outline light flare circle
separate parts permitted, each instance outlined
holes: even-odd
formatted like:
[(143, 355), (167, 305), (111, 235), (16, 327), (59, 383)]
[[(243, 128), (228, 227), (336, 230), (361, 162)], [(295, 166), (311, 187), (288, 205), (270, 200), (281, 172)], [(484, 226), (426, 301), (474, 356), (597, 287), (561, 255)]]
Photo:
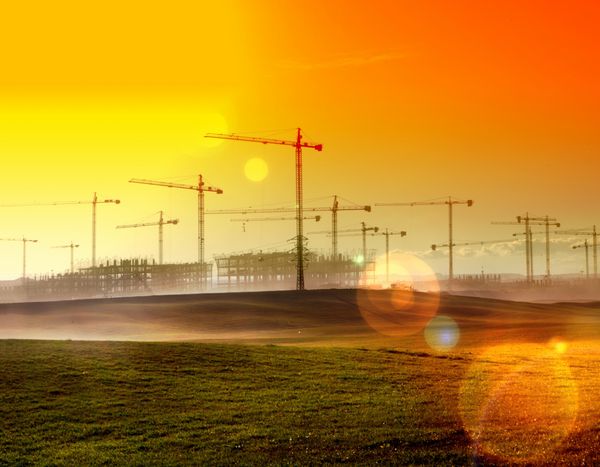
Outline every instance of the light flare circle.
[(460, 331), (456, 322), (448, 316), (439, 315), (430, 320), (424, 330), (424, 338), (428, 345), (434, 350), (440, 352), (446, 352), (451, 350), (458, 344), (460, 337)]
[[(436, 315), (439, 305), (439, 295), (440, 287), (436, 276), (432, 269), (422, 259), (410, 254), (398, 252), (392, 252), (389, 256), (389, 264), (386, 260), (386, 255), (379, 256), (372, 262), (368, 262), (363, 267), (363, 277), (367, 287), (357, 289), (357, 303), (361, 314), (366, 323), (373, 329), (383, 335), (397, 337), (412, 335), (422, 331), (428, 322)], [(381, 281), (383, 273), (386, 280)], [(390, 288), (383, 288), (388, 284)]]
[(269, 172), (269, 168), (266, 162), (262, 158), (258, 157), (253, 157), (246, 162), (244, 168), (244, 172), (247, 179), (254, 182), (261, 182), (267, 177)]
[(510, 463), (534, 463), (548, 461), (552, 455), (573, 430), (579, 412), (579, 396), (577, 384), (571, 373), (570, 367), (558, 352), (548, 346), (536, 344), (503, 344), (483, 352), (470, 368), (461, 388), (460, 399), (460, 410), (465, 428), (474, 442), (478, 455)]

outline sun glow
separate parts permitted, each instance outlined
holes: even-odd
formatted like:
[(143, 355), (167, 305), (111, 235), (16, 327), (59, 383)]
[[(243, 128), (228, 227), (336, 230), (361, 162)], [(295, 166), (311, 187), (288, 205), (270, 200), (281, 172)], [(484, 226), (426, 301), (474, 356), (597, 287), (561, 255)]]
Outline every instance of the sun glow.
[(257, 182), (261, 182), (268, 176), (269, 170), (267, 163), (263, 159), (258, 157), (254, 157), (247, 161), (244, 167), (244, 171), (245, 175), (250, 181)]

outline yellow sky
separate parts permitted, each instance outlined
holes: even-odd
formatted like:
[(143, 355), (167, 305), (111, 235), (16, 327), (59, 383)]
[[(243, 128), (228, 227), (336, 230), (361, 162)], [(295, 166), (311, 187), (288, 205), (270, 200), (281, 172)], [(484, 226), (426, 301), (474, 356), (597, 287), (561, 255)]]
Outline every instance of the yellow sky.
[[(526, 211), (557, 216), (566, 226), (580, 227), (598, 223), (593, 195), (597, 182), (599, 70), (597, 31), (598, 7), (584, 2), (569, 8), (543, 2), (496, 2), (474, 6), (472, 2), (380, 2), (357, 9), (346, 2), (171, 2), (164, 4), (104, 2), (93, 7), (76, 2), (37, 2), (7, 5), (0, 19), (3, 64), (0, 79), (0, 204), (91, 199), (94, 190), (102, 197), (121, 197), (122, 205), (100, 207), (98, 257), (156, 256), (156, 230), (115, 231), (114, 225), (152, 219), (161, 208), (182, 223), (167, 230), (165, 257), (180, 262), (195, 259), (195, 194), (127, 184), (134, 177), (194, 183), (198, 173), (226, 192), (222, 195), (207, 194), (207, 207), (215, 209), (257, 205), (294, 204), (293, 149), (240, 143), (213, 144), (202, 137), (209, 130), (293, 138), (295, 126), (302, 126), (308, 138), (326, 145), (323, 152), (306, 151), (305, 188), (308, 205), (329, 204), (333, 193), (360, 204), (428, 199), (449, 195), (476, 200), (474, 208), (457, 209), (456, 238), (460, 240), (497, 239), (513, 232), (489, 225), (492, 220), (510, 219)], [(68, 266), (67, 252), (48, 248), (72, 240), (81, 244), (79, 258), (90, 258), (91, 208), (71, 207), (3, 209), (0, 237), (27, 236), (41, 241), (30, 249), (31, 272), (62, 271)], [(431, 243), (446, 241), (446, 220), (444, 208), (375, 210), (368, 218), (360, 214), (340, 214), (340, 228), (357, 226), (360, 221), (412, 232), (401, 245), (411, 250), (426, 250)], [(245, 231), (227, 218), (207, 219), (207, 255), (283, 243), (294, 234), (294, 223), (253, 223)], [(20, 250), (16, 244), (0, 242), (1, 278), (16, 277), (20, 271)], [(519, 270), (520, 258), (493, 258), (463, 263), (466, 270), (497, 269)], [(261, 183), (248, 180), (243, 172), (247, 160), (264, 158), (270, 173)], [(359, 249), (359, 239), (342, 239), (342, 249)], [(315, 237), (310, 246), (326, 251), (329, 240)], [(317, 230), (330, 226), (327, 215)], [(444, 261), (433, 266), (444, 272)]]

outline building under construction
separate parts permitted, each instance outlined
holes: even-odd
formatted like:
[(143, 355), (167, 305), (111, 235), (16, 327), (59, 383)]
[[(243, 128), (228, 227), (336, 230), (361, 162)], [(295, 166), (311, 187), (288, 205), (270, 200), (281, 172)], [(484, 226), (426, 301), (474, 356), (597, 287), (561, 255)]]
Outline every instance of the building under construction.
[(180, 293), (192, 293), (204, 291), (212, 287), (212, 264), (207, 263), (167, 264), (159, 264), (142, 259), (131, 259), (129, 260), (113, 260), (97, 266), (83, 269), (73, 273), (41, 276), (17, 281), (12, 281), (0, 288), (0, 301), (36, 301), (81, 298), (108, 297), (149, 294)]
[[(260, 252), (230, 255), (215, 256), (217, 274), (215, 286), (219, 289), (234, 290), (252, 290), (291, 289), (295, 287), (296, 281), (296, 266), (294, 253), (286, 252)], [(374, 272), (374, 263), (370, 262), (363, 264), (343, 255), (338, 255), (336, 262), (329, 256), (317, 255), (310, 252), (306, 257), (305, 283), (308, 288), (330, 288), (334, 287), (351, 288), (367, 282)]]
[[(177, 293), (194, 293), (210, 291), (265, 290), (274, 289), (294, 289), (296, 280), (295, 254), (288, 252), (259, 253), (216, 256), (216, 281), (213, 280), (213, 268), (211, 263), (161, 264), (143, 259), (114, 260), (101, 263), (95, 267), (84, 268), (72, 273), (38, 276), (6, 282), (0, 285), (0, 302), (33, 301)], [(368, 262), (364, 265), (348, 256), (339, 255), (336, 262), (329, 257), (310, 253), (306, 257), (306, 285), (311, 288), (352, 288), (369, 282), (374, 270), (374, 263)]]

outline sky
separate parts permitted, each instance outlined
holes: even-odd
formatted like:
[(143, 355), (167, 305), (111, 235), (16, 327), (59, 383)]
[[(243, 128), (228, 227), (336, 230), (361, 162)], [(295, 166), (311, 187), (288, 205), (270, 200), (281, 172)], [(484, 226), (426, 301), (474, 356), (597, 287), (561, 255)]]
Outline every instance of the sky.
[[(196, 260), (196, 192), (127, 183), (133, 177), (193, 184), (199, 174), (224, 194), (206, 193), (207, 210), (294, 205), (294, 153), (291, 147), (207, 140), (206, 132), (233, 132), (250, 136), (294, 139), (296, 126), (302, 128), (307, 141), (324, 144), (323, 152), (304, 151), (305, 202), (307, 206), (330, 206), (334, 193), (346, 204), (423, 201), (449, 196), (474, 200), (473, 207), (456, 206), (454, 239), (458, 242), (510, 239), (521, 227), (491, 224), (525, 214), (556, 217), (564, 229), (600, 225), (596, 204), (600, 108), (600, 48), (597, 29), (600, 6), (594, 1), (376, 1), (361, 5), (338, 1), (245, 1), (144, 3), (107, 1), (93, 5), (60, 1), (52, 2), (11, 2), (1, 14), (2, 70), (0, 77), (0, 152), (4, 166), (0, 173), (1, 237), (38, 239), (27, 247), (28, 274), (64, 271), (69, 267), (68, 249), (51, 248), (75, 242), (77, 263), (84, 267), (91, 258), (91, 205), (8, 207), (15, 204), (91, 201), (93, 194), (122, 202), (98, 206), (98, 258), (157, 257), (157, 228), (115, 229), (116, 225), (157, 221), (159, 209), (181, 223), (165, 227), (165, 260), (179, 262)], [(374, 207), (371, 214), (356, 212), (339, 213), (339, 229), (359, 228), (361, 220), (384, 229), (408, 231), (407, 237), (391, 239), (391, 247), (420, 255), (440, 274), (448, 270), (444, 251), (431, 253), (430, 244), (448, 242), (446, 207), (416, 207)], [(206, 216), (206, 258), (230, 252), (288, 248), (287, 240), (295, 235), (294, 221), (240, 223), (229, 220), (240, 216)], [(458, 251), (454, 272), (525, 272), (521, 246)], [(585, 264), (583, 250), (570, 248), (584, 237), (556, 237), (553, 242), (555, 272), (581, 272)], [(21, 276), (22, 252), (20, 242), (0, 241), (0, 280)], [(312, 235), (308, 247), (327, 254), (331, 240), (324, 235)], [(340, 237), (340, 249), (353, 254), (360, 249), (360, 237)], [(306, 231), (329, 229), (331, 217), (325, 212), (320, 224), (306, 223)], [(535, 244), (535, 272), (544, 269), (543, 244)], [(251, 158), (268, 171), (267, 175), (244, 171)], [(384, 238), (369, 238), (369, 247), (383, 252)]]

